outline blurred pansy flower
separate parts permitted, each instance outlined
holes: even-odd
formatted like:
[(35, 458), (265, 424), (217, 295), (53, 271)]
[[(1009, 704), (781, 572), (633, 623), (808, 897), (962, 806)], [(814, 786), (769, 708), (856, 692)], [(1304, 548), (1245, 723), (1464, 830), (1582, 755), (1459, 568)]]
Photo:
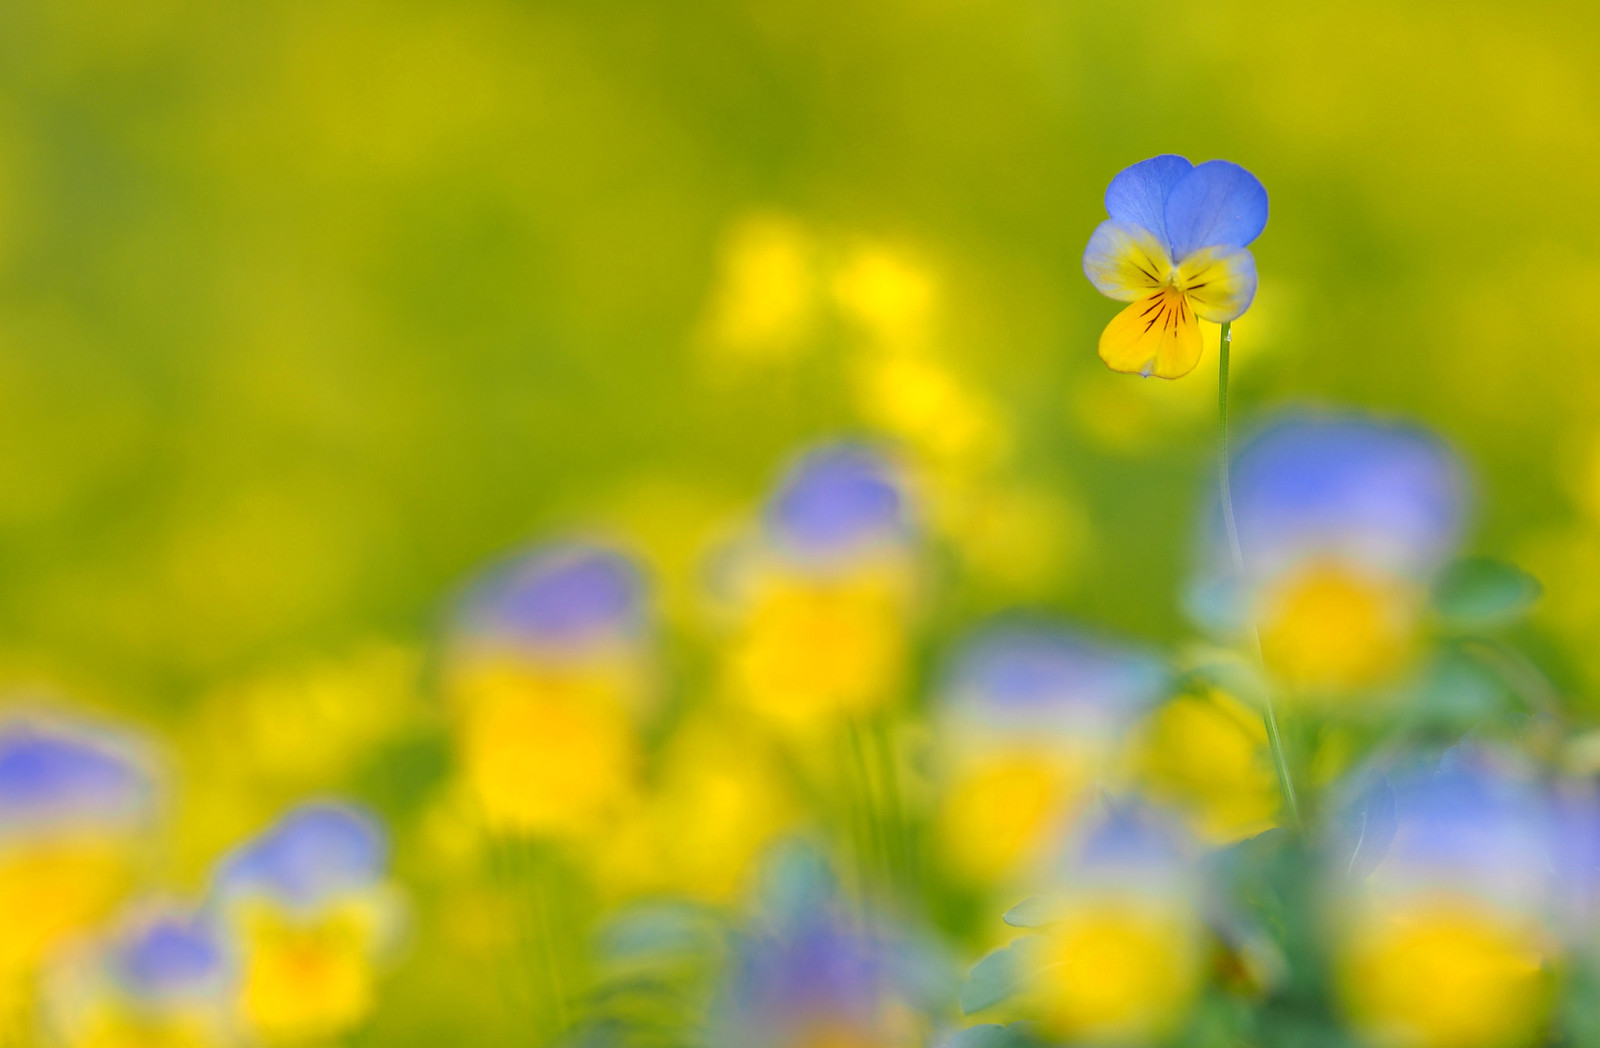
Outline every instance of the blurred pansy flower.
[(637, 566), (622, 552), (604, 546), (575, 542), (552, 544), (530, 552), (489, 575), (471, 589), (459, 607), (452, 626), (454, 642), (474, 654), (496, 653), (542, 661), (586, 660), (616, 648), (627, 648), (643, 640), (647, 625), (644, 578)]
[(1173, 379), (1185, 375), (1197, 365), (1202, 353), (1199, 319), (1220, 323), (1236, 320), (1250, 305), (1256, 290), (1255, 262), (1247, 246), (1259, 236), (1267, 223), (1268, 201), (1264, 188), (1252, 174), (1235, 164), (1215, 159), (1196, 166), (1181, 156), (1161, 155), (1126, 168), (1113, 179), (1104, 197), (1109, 219), (1096, 228), (1084, 253), (1083, 269), (1090, 282), (1106, 296), (1131, 303), (1107, 325), (1099, 340), (1099, 356), (1114, 371)]
[(379, 965), (398, 937), (399, 903), (396, 890), (387, 877), (388, 845), (384, 831), (372, 815), (351, 805), (325, 802), (301, 805), (224, 861), (218, 870), (213, 891), (239, 947), (238, 1009), (245, 1024), (254, 1034), (271, 1041), (311, 1040), (341, 1036), (359, 1026), (373, 1009)]
[[(918, 1004), (924, 982), (914, 950), (873, 921), (864, 922), (844, 912), (827, 884), (813, 884), (769, 902), (770, 911), (738, 937), (712, 1016), (713, 1044), (739, 1045), (743, 1048), (890, 1048), (922, 1044), (923, 1020)], [(785, 878), (826, 876), (826, 871), (778, 870)], [(796, 856), (780, 854), (777, 863), (794, 862)]]
[(0, 974), (29, 970), (55, 942), (107, 916), (132, 881), (157, 813), (157, 787), (152, 761), (135, 740), (105, 727), (43, 715), (19, 715), (0, 723), (0, 929)]
[(1450, 448), (1420, 427), (1355, 414), (1296, 413), (1269, 423), (1242, 444), (1232, 459), (1233, 501), (1245, 571), (1236, 572), (1219, 510), (1213, 507), (1204, 538), (1200, 579), (1190, 601), (1198, 614), (1220, 630), (1238, 631), (1255, 622), (1269, 668), (1298, 693), (1342, 693), (1371, 688), (1397, 676), (1414, 654), (1429, 585), (1459, 546), (1470, 502), (1464, 469)]
[(1351, 838), (1334, 851), (1339, 867), (1330, 874), (1348, 885), (1337, 897), (1337, 986), (1350, 1023), (1372, 1044), (1402, 1048), (1487, 1048), (1531, 1042), (1538, 1031), (1550, 991), (1548, 966), (1559, 953), (1546, 921), (1552, 886), (1552, 828), (1546, 794), (1534, 785), (1473, 753), (1452, 753), (1437, 772), (1403, 775), (1391, 789), (1370, 788)]
[(759, 540), (736, 552), (730, 566), (736, 630), (728, 655), (728, 682), (738, 700), (783, 727), (807, 729), (876, 710), (895, 697), (905, 669), (911, 601), (915, 584), (913, 510), (906, 479), (891, 459), (864, 445), (845, 443), (821, 447), (802, 457), (789, 471), (763, 510)]
[(566, 543), (543, 547), (491, 574), (467, 594), (453, 624), (445, 683), (460, 723), (459, 742), (465, 774), (489, 828), (496, 831), (549, 836), (570, 836), (598, 832), (628, 797), (637, 772), (637, 720), (654, 697), (643, 572), (622, 552), (590, 544)]
[(1009, 914), (1006, 920), (1036, 928), (1039, 935), (1016, 942), (1010, 949), (1021, 959), (1026, 1008), (1048, 1035), (1074, 1043), (1142, 1044), (1160, 1040), (1181, 1024), (1203, 981), (1205, 929), (1197, 901), (1202, 892), (1191, 841), (1176, 822), (1140, 802), (1121, 803), (1081, 828), (1065, 852), (1059, 873), (1060, 893), (1030, 901), (1026, 920)]
[(121, 920), (107, 936), (78, 947), (53, 964), (49, 983), (50, 1025), (61, 1042), (70, 1046), (192, 1048), (233, 1043), (235, 1035), (231, 1018), (233, 966), (230, 945), (206, 915), (163, 904), (140, 907)]
[(719, 270), (703, 323), (703, 336), (717, 363), (790, 363), (804, 348), (819, 309), (820, 292), (813, 239), (801, 223), (791, 217), (777, 214), (756, 214), (737, 222), (725, 235), (720, 254)]
[(1170, 676), (1163, 662), (1148, 654), (1060, 627), (1013, 624), (982, 632), (957, 655), (943, 689), (938, 716), (947, 783), (939, 815), (939, 835), (945, 857), (955, 871), (971, 881), (990, 882), (1022, 872), (1060, 844), (1056, 836), (1087, 798), (1090, 785), (1107, 770), (1121, 736), (1166, 694)]
[(786, 560), (821, 570), (873, 558), (884, 551), (899, 551), (912, 535), (912, 508), (904, 476), (888, 458), (864, 445), (842, 443), (819, 448), (803, 456), (785, 476), (763, 512), (765, 531), (775, 552)]
[(1132, 751), (1133, 774), (1145, 795), (1183, 815), (1191, 831), (1204, 840), (1221, 845), (1257, 835), (1277, 824), (1281, 800), (1261, 715), (1229, 695), (1216, 689), (1178, 696), (1160, 706), (1141, 725)]

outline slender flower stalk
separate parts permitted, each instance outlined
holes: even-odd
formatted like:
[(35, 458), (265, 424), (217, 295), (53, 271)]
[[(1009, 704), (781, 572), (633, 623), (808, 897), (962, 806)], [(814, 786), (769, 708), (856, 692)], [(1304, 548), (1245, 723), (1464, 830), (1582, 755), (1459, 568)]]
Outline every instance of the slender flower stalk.
[[(1244, 573), (1244, 562), (1232, 500), (1228, 443), (1229, 370), (1231, 342), (1231, 323), (1225, 321), (1221, 326), (1219, 345), (1218, 384), (1220, 469), (1219, 474), (1220, 498), (1226, 533), (1236, 575), (1242, 580)], [(1264, 690), (1260, 697), (1265, 727), (1278, 779), (1291, 825), (1298, 829), (1302, 824), (1296, 792), (1286, 756), (1281, 733), (1270, 694)], [(1264, 662), (1258, 628), (1251, 616), (1248, 627), (1258, 665)]]

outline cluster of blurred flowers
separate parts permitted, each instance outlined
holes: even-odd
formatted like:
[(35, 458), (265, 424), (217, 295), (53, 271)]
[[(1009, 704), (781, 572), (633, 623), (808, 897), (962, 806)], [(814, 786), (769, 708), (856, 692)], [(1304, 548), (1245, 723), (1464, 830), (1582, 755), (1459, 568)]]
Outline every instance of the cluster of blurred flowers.
[[(1270, 420), (1241, 445), (1232, 463), (1245, 570), (1233, 571), (1217, 507), (1197, 512), (1195, 567), (1184, 602), (1198, 628), (1193, 642), (1169, 652), (1032, 611), (959, 626), (933, 621), (941, 548), (912, 453), (864, 442), (829, 443), (801, 454), (703, 565), (706, 644), (681, 644), (655, 613), (649, 570), (624, 541), (574, 537), (541, 544), (477, 574), (450, 602), (425, 675), (438, 700), (420, 722), (441, 746), (390, 745), (375, 763), (395, 775), (438, 759), (409, 816), (377, 814), (391, 800), (303, 799), (247, 841), (218, 849), (201, 888), (187, 894), (159, 859), (172, 812), (189, 803), (154, 744), (121, 729), (36, 708), (9, 709), (0, 730), (0, 1004), (8, 1037), (74, 1045), (342, 1043), (383, 1012), (385, 973), (418, 940), (447, 943), (501, 999), (516, 1038), (538, 1044), (860, 1048), (897, 1045), (1278, 1044), (1488, 1048), (1600, 1033), (1600, 793), (1592, 738), (1574, 729), (1553, 685), (1506, 640), (1539, 587), (1511, 565), (1461, 556), (1474, 498), (1464, 465), (1420, 427), (1354, 414), (1300, 412)], [(274, 699), (235, 693), (201, 736), (212, 759), (322, 768), (341, 733), (376, 746), (372, 717), (311, 714), (354, 690), (387, 694), (378, 674), (266, 691), (301, 725), (273, 723)], [(1286, 817), (1259, 708), (1270, 693), (1286, 717), (1286, 759), (1302, 790), (1302, 820)], [(251, 759), (238, 717), (271, 721), (285, 743)], [(389, 819), (417, 875), (404, 890), (389, 870)]]
[(45, 1042), (82, 1045), (187, 1045), (323, 1041), (349, 1033), (371, 1013), (379, 967), (397, 939), (402, 914), (397, 891), (387, 877), (387, 838), (375, 818), (357, 806), (323, 801), (301, 804), (218, 860), (198, 898), (162, 893), (155, 861), (164, 803), (160, 767), (138, 741), (107, 727), (38, 712), (11, 712), (0, 729), (0, 983), (7, 1041), (28, 1043), (36, 1028)]

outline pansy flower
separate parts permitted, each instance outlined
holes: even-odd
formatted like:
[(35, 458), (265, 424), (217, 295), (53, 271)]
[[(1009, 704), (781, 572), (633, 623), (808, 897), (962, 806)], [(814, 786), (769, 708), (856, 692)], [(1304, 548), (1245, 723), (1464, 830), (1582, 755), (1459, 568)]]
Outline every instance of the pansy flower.
[(1131, 303), (1108, 324), (1099, 341), (1099, 356), (1113, 371), (1175, 379), (1196, 367), (1202, 351), (1198, 319), (1221, 323), (1234, 320), (1250, 306), (1256, 289), (1255, 262), (1247, 247), (1262, 232), (1268, 217), (1267, 193), (1255, 176), (1236, 164), (1215, 159), (1196, 166), (1177, 155), (1160, 155), (1119, 172), (1107, 189), (1105, 203), (1109, 218), (1093, 232), (1082, 261), (1085, 274), (1098, 290), (1114, 299)]
[(630, 646), (642, 637), (646, 626), (644, 577), (638, 568), (624, 553), (599, 544), (572, 542), (542, 546), (493, 571), (473, 587), (458, 609), (453, 627), (457, 644), (479, 651), (486, 649), (542, 660), (567, 660), (588, 657), (610, 648)]
[(735, 935), (732, 953), (711, 1013), (711, 1044), (759, 1048), (867, 1048), (914, 1043), (928, 993), (939, 984), (941, 958), (924, 943), (911, 943), (875, 913), (852, 914), (843, 906), (826, 865), (802, 846), (779, 847), (765, 870), (764, 912)]
[(60, 939), (106, 916), (130, 885), (159, 811), (155, 766), (136, 739), (100, 726), (47, 716), (17, 716), (0, 723), (0, 929), (0, 978), (30, 969)]
[(1352, 843), (1336, 849), (1337, 865), (1330, 875), (1346, 885), (1337, 915), (1335, 952), (1337, 992), (1349, 1020), (1370, 1044), (1414, 1048), (1488, 1048), (1531, 1041), (1549, 1001), (1550, 970), (1561, 952), (1549, 922), (1555, 845), (1549, 798), (1536, 784), (1478, 753), (1452, 750), (1436, 772), (1402, 774), (1389, 795), (1392, 808), (1372, 855), (1365, 854), (1375, 826), (1371, 805)]
[(230, 1026), (233, 980), (232, 949), (219, 928), (204, 914), (166, 904), (145, 904), (121, 919), (106, 935), (66, 953), (53, 964), (48, 983), (48, 1020), (62, 1043), (77, 1046), (136, 1044), (202, 1046), (234, 1043)]
[(1465, 469), (1449, 446), (1421, 427), (1356, 413), (1295, 413), (1273, 420), (1245, 440), (1232, 459), (1233, 503), (1243, 561), (1243, 573), (1235, 568), (1220, 508), (1213, 505), (1204, 530), (1200, 579), (1191, 594), (1191, 609), (1211, 626), (1234, 634), (1255, 623), (1269, 668), (1296, 693), (1315, 695), (1363, 693), (1395, 679), (1416, 653), (1427, 591), (1461, 544), (1471, 500)]
[(388, 856), (388, 840), (374, 817), (359, 808), (332, 801), (301, 805), (227, 859), (218, 870), (217, 891), (225, 899), (263, 895), (290, 909), (313, 912), (345, 896), (363, 894), (383, 882)]
[(797, 563), (819, 567), (834, 566), (905, 544), (911, 534), (911, 507), (903, 476), (885, 456), (866, 446), (846, 442), (820, 447), (803, 456), (789, 471), (765, 508), (764, 521), (768, 538), (778, 554)]
[(338, 803), (317, 803), (300, 806), (224, 862), (216, 877), (215, 894), (228, 926), (240, 944), (238, 1005), (243, 1022), (256, 1035), (268, 1041), (331, 1040), (359, 1026), (374, 1008), (379, 962), (396, 941), (400, 900), (387, 877), (388, 841), (376, 818), (361, 809)]
[(1171, 674), (1161, 660), (1135, 648), (1052, 625), (1015, 623), (984, 630), (959, 653), (942, 690), (939, 713), (946, 787), (939, 818), (940, 841), (954, 869), (969, 880), (991, 882), (1023, 872), (1058, 844), (1057, 831), (1069, 825), (1095, 780), (1106, 771), (1121, 736), (1168, 692)]
[(460, 719), (459, 741), (463, 768), (487, 824), (496, 830), (538, 835), (574, 836), (598, 830), (631, 790), (637, 758), (637, 720), (647, 712), (655, 695), (647, 587), (643, 570), (623, 551), (596, 543), (570, 541), (545, 544), (491, 570), (470, 588), (453, 615), (445, 685)]
[(1122, 802), (1080, 828), (1060, 857), (1058, 892), (1035, 898), (1006, 915), (1009, 923), (1037, 929), (1038, 934), (1016, 941), (1009, 949), (1021, 963), (1026, 1005), (1052, 1043), (1147, 1044), (1160, 1041), (1178, 1026), (1198, 992), (1203, 978), (1205, 928), (1197, 899), (1204, 893), (1190, 838), (1161, 812), (1139, 801)]
[(785, 473), (762, 509), (759, 530), (723, 562), (721, 578), (737, 633), (729, 651), (728, 680), (738, 700), (785, 729), (809, 730), (847, 716), (868, 713), (891, 700), (902, 681), (907, 657), (907, 630), (916, 578), (914, 504), (904, 473), (890, 456), (865, 444), (837, 441), (803, 454)]

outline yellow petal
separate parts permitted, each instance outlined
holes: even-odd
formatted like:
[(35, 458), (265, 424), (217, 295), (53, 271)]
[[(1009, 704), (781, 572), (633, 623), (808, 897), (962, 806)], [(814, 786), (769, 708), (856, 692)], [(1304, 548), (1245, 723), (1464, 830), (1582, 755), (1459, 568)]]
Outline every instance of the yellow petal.
[(1172, 266), (1166, 249), (1154, 234), (1140, 226), (1108, 220), (1095, 229), (1085, 253), (1083, 263), (1085, 274), (1098, 290), (1109, 297), (1122, 301), (1132, 301), (1165, 284), (1171, 274)]
[(1219, 246), (1203, 248), (1186, 257), (1178, 268), (1177, 283), (1187, 296), (1192, 309), (1200, 318), (1215, 323), (1231, 322), (1245, 312), (1253, 299), (1257, 284), (1257, 276), (1253, 257), (1248, 250), (1238, 247)]
[(1202, 349), (1197, 320), (1184, 295), (1170, 286), (1136, 301), (1121, 312), (1107, 325), (1099, 341), (1099, 356), (1114, 371), (1171, 379), (1178, 378), (1193, 370), (1200, 360)]

